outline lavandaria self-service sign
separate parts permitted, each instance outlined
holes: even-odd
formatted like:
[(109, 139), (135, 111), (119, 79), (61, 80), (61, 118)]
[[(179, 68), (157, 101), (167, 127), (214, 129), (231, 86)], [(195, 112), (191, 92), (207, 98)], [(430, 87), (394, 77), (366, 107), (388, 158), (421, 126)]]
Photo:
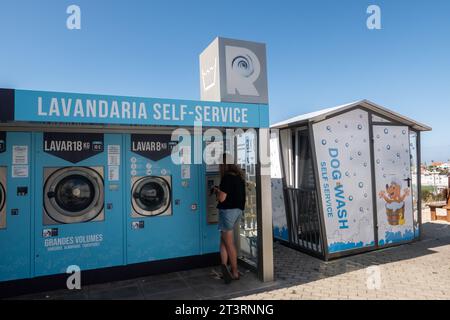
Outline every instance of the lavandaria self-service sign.
[(252, 104), (211, 102), (165, 99), (109, 96), (80, 94), (15, 90), (14, 109), (14, 120), (18, 121), (99, 124), (144, 125), (193, 126), (200, 123), (206, 127), (232, 127), (255, 128), (268, 126), (268, 106)]

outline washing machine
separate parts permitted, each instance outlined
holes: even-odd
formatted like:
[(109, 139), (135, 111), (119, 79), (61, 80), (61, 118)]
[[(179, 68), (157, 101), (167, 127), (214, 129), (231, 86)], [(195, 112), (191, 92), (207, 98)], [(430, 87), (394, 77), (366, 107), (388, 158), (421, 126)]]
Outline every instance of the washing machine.
[(128, 264), (138, 263), (199, 255), (201, 251), (200, 244), (201, 239), (198, 182), (198, 165), (193, 164), (179, 165), (174, 163), (171, 157), (173, 141), (170, 130), (165, 131), (161, 130), (142, 134), (132, 134), (126, 135), (125, 164), (126, 168), (125, 173), (127, 213), (127, 248), (126, 255)]
[(93, 221), (104, 221), (104, 171), (103, 167), (69, 167), (55, 168), (51, 168), (44, 168), (44, 182), (43, 186), (44, 200), (43, 221), (44, 225), (83, 223)]
[(88, 270), (115, 266), (124, 264), (124, 196), (121, 155), (123, 138), (122, 134), (86, 133), (72, 131), (65, 132), (35, 132), (32, 137), (35, 149), (34, 192), (34, 270), (36, 276), (42, 276), (65, 273), (70, 266), (76, 265), (82, 270)]
[(171, 176), (142, 176), (144, 177), (134, 176), (131, 181), (131, 214), (133, 218), (156, 216), (161, 216), (172, 215), (172, 181)]
[(6, 183), (7, 179), (6, 174), (6, 167), (0, 167), (0, 229), (2, 229), (6, 228), (6, 209), (7, 187)]

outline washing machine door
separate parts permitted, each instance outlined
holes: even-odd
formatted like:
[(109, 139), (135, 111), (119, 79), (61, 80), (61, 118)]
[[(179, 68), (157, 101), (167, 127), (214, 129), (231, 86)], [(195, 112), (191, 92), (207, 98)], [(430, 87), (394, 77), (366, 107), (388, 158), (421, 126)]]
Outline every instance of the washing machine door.
[(169, 210), (171, 202), (171, 193), (170, 180), (166, 177), (147, 176), (138, 180), (133, 184), (132, 191), (132, 203), (134, 211), (143, 216), (155, 216), (163, 214), (170, 214)]
[(83, 167), (73, 167), (60, 169), (49, 176), (44, 186), (44, 203), (47, 214), (54, 220), (63, 224), (86, 222), (94, 219), (103, 211), (104, 201), (104, 182), (102, 176), (94, 169)]
[(6, 168), (4, 167), (0, 167), (0, 229), (2, 229), (6, 228), (6, 197), (7, 199), (6, 190)]
[(5, 205), (6, 199), (6, 193), (4, 185), (0, 182), (0, 212), (3, 211)]

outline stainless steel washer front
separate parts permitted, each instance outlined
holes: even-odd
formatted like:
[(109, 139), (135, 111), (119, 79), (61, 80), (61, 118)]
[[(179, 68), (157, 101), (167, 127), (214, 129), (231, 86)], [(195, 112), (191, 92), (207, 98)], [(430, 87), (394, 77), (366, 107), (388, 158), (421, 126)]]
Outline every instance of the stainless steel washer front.
[(0, 167), (0, 229), (2, 229), (6, 228), (6, 212), (7, 192), (7, 183), (6, 185), (7, 179), (7, 171), (6, 167)]
[(82, 223), (92, 221), (100, 221), (104, 220), (104, 172), (103, 167), (66, 167), (62, 168), (44, 168), (44, 185), (43, 189), (44, 203), (44, 225)]
[(171, 176), (145, 176), (143, 177), (133, 177), (132, 180), (131, 201), (132, 207), (132, 217), (153, 216), (172, 215), (171, 194)]

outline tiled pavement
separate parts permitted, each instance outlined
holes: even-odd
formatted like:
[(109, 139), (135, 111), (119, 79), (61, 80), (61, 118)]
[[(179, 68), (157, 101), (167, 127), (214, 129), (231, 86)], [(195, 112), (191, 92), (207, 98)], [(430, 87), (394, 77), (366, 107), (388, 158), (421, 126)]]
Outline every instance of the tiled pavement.
[(450, 224), (444, 223), (424, 223), (424, 239), (419, 242), (354, 256), (329, 262), (324, 262), (297, 252), (282, 246), (276, 245), (274, 254), (276, 258), (275, 272), (277, 280), (283, 282), (282, 288), (245, 296), (240, 296), (239, 299), (356, 299), (385, 299), (389, 300), (400, 299), (450, 299)]
[(146, 299), (157, 300), (180, 299), (178, 300), (225, 299), (235, 297), (241, 295), (247, 295), (269, 287), (273, 289), (277, 282), (265, 283), (260, 282), (254, 273), (241, 267), (240, 270), (242, 275), (240, 281), (234, 281), (229, 285), (225, 285), (222, 279), (218, 278), (218, 270), (221, 268), (206, 268), (177, 272), (103, 284), (86, 286), (79, 290), (72, 291), (66, 290), (39, 293), (15, 298), (16, 299), (59, 300), (71, 300), (98, 299), (141, 300)]
[(271, 283), (262, 283), (257, 280), (255, 274), (243, 269), (242, 279), (226, 286), (213, 272), (214, 268), (199, 269), (105, 284), (88, 286), (79, 291), (70, 291), (66, 290), (20, 297), (22, 299), (226, 299), (230, 298), (245, 299), (450, 299), (450, 224), (442, 223), (424, 223), (424, 241), (327, 262), (322, 261), (278, 244), (274, 244), (275, 268), (276, 281)]

